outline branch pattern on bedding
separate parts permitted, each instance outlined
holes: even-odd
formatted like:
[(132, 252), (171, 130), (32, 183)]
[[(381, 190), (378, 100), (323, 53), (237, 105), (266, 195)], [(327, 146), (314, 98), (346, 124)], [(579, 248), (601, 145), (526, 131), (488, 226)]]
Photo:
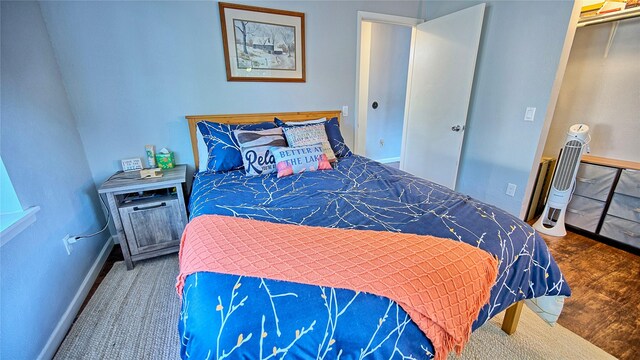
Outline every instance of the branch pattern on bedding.
[[(448, 238), (478, 247), (496, 256), (499, 262), (498, 278), (492, 290), (489, 303), (483, 307), (473, 327), (477, 328), (515, 302), (525, 299), (570, 295), (570, 290), (544, 242), (529, 225), (499, 209), (438, 185), (356, 155), (339, 159), (333, 171), (302, 173), (278, 179), (275, 175), (247, 178), (242, 171), (212, 174), (198, 174), (194, 181), (190, 204), (192, 218), (205, 214), (226, 215), (272, 222), (351, 229), (392, 231)], [(185, 326), (191, 321), (202, 321), (189, 316), (196, 298), (214, 309), (219, 305), (214, 300), (201, 298), (202, 291), (193, 291), (198, 285), (205, 290), (230, 293), (236, 281), (240, 281), (245, 292), (252, 283), (253, 291), (237, 295), (241, 299), (247, 296), (255, 298), (263, 296), (267, 285), (277, 293), (295, 293), (299, 297), (289, 296), (279, 298), (275, 303), (287, 302), (308, 305), (311, 313), (317, 313), (317, 304), (310, 300), (334, 291), (340, 300), (334, 306), (343, 306), (356, 294), (347, 290), (323, 289), (313, 286), (244, 277), (241, 281), (238, 276), (206, 273), (197, 273), (188, 277), (185, 282), (181, 327), (184, 358), (188, 349), (185, 345), (197, 325)], [(403, 334), (390, 328), (385, 341), (391, 348), (377, 348), (388, 358), (404, 358), (410, 354), (415, 358), (431, 358), (434, 349), (412, 321), (402, 326)], [(394, 313), (393, 323), (402, 324), (407, 313), (387, 299), (368, 294), (361, 294), (348, 308), (354, 311), (362, 311), (377, 320)], [(296, 323), (288, 325), (300, 331), (311, 327), (311, 321), (315, 320), (314, 329), (318, 329), (319, 322), (332, 325), (332, 321), (300, 313), (287, 307), (280, 312), (280, 306), (278, 314), (281, 321), (286, 318)], [(374, 330), (366, 330), (352, 333), (366, 345)], [(265, 316), (269, 324), (269, 313), (245, 313), (244, 318)], [(378, 344), (382, 339), (379, 332), (370, 339), (372, 344)], [(301, 338), (295, 349), (305, 344)], [(244, 305), (242, 311), (255, 311)], [(225, 323), (225, 334), (231, 325)], [(287, 347), (283, 342), (278, 348)], [(244, 341), (249, 334), (243, 334)]]
[(435, 354), (432, 344), (404, 310), (395, 302), (383, 297), (350, 290), (207, 272), (198, 272), (186, 278), (179, 329), (181, 335), (181, 358), (186, 359), (279, 359), (284, 357), (294, 359), (373, 359), (382, 357), (392, 359), (433, 359)]

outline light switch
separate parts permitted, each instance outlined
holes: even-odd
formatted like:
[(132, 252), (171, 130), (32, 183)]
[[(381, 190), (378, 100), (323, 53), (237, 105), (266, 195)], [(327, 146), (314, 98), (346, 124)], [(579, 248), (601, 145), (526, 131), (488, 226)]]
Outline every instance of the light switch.
[(536, 108), (534, 107), (527, 107), (526, 110), (525, 114), (524, 121), (529, 121), (533, 122), (534, 120)]
[(348, 106), (343, 106), (342, 109), (342, 116), (347, 117), (348, 115)]
[(508, 183), (507, 190), (506, 189), (506, 194), (510, 196), (515, 196), (516, 189), (517, 187), (516, 185), (512, 183)]

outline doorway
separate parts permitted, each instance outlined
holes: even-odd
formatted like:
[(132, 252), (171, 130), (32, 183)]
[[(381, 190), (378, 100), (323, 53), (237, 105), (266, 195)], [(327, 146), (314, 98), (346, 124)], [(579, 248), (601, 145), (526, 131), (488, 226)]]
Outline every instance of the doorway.
[[(424, 21), (420, 19), (359, 11), (357, 22), (357, 60), (355, 110), (357, 115), (355, 141), (355, 152), (384, 163), (399, 165), (404, 124), (406, 85), (413, 31), (415, 26)], [(392, 81), (394, 91), (381, 89), (381, 85), (389, 82), (390, 76), (394, 77)], [(392, 51), (400, 51), (402, 60), (395, 58)], [(385, 119), (385, 114), (391, 114), (392, 120)], [(380, 60), (379, 53), (385, 58)], [(391, 65), (385, 60), (392, 60)], [(372, 51), (376, 57), (372, 59)]]
[(386, 23), (363, 21), (362, 25), (361, 42), (368, 42), (369, 74), (366, 107), (366, 132), (364, 156), (395, 167), (399, 167), (403, 129), (408, 70), (411, 42), (412, 28), (408, 26)]

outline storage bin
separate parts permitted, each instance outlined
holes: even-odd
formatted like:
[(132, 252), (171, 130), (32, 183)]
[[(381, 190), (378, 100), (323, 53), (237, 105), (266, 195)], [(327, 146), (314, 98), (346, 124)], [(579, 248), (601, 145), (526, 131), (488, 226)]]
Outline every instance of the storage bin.
[(616, 187), (615, 192), (635, 197), (640, 199), (640, 171), (628, 169), (624, 169), (622, 172), (619, 180)]
[(565, 218), (565, 223), (588, 231), (595, 232), (604, 210), (605, 202), (592, 199), (574, 194), (572, 199), (567, 208)]
[(614, 182), (617, 171), (618, 170), (614, 168), (585, 163), (581, 163), (576, 178), (576, 186), (574, 194), (602, 201), (606, 201)]
[(601, 230), (600, 235), (610, 238), (635, 247), (640, 249), (640, 223), (635, 222), (619, 218), (611, 215), (607, 215)]
[(607, 213), (620, 218), (626, 219), (631, 221), (640, 222), (640, 198), (636, 197), (629, 196), (619, 193), (615, 193), (612, 199), (610, 206)]

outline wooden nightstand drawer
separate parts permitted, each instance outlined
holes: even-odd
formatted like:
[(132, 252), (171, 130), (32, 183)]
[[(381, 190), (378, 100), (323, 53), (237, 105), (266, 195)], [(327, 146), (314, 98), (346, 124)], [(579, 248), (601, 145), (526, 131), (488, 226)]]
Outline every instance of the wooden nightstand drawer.
[(179, 245), (181, 235), (186, 225), (181, 219), (180, 213), (181, 209), (178, 199), (175, 197), (167, 197), (136, 203), (129, 204), (119, 208), (121, 218), (124, 230), (130, 249), (132, 255), (152, 251), (170, 246)]

